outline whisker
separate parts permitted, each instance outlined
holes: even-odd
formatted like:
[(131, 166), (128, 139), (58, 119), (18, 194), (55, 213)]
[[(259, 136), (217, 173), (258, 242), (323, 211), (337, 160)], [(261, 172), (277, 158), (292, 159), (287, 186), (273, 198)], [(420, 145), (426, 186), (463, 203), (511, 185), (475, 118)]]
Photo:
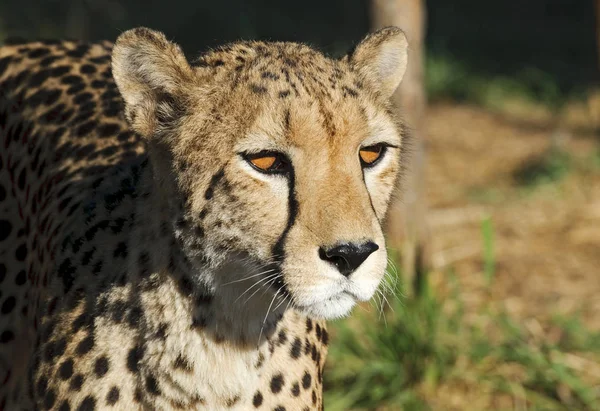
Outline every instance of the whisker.
[(268, 317), (270, 311), (273, 304), (281, 289), (281, 287), (275, 294), (267, 310), (267, 312), (262, 323), (261, 329), (259, 335), (257, 343), (257, 346), (259, 346), (262, 335), (264, 328), (264, 326)]
[(252, 278), (266, 274), (270, 272), (276, 271), (276, 269), (270, 269), (265, 271), (239, 279), (235, 280), (222, 284), (222, 286), (224, 286), (228, 285), (245, 281), (251, 278)]
[(263, 296), (264, 294), (268, 288), (270, 286), (276, 281), (277, 277), (278, 276), (271, 276), (269, 280), (270, 281), (268, 281), (264, 283), (258, 288), (244, 301), (244, 305), (250, 301), (254, 295), (256, 295), (261, 289), (262, 288), (266, 286), (265, 290), (263, 292)]
[[(266, 281), (268, 282), (271, 278), (272, 279), (276, 278), (279, 274), (278, 272), (271, 274), (260, 280), (256, 282), (246, 289), (241, 295), (237, 297), (234, 303), (236, 302), (247, 293), (252, 289), (257, 286)], [(260, 290), (261, 286), (257, 289)]]

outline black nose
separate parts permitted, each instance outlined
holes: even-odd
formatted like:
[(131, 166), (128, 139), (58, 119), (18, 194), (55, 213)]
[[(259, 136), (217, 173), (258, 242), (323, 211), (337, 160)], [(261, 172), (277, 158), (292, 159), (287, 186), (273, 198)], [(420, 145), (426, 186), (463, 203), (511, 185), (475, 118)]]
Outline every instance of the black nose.
[(329, 248), (319, 247), (319, 255), (322, 260), (327, 261), (333, 264), (337, 267), (341, 274), (347, 277), (359, 267), (369, 256), (379, 248), (374, 242), (369, 241), (360, 244), (354, 243), (345, 243)]

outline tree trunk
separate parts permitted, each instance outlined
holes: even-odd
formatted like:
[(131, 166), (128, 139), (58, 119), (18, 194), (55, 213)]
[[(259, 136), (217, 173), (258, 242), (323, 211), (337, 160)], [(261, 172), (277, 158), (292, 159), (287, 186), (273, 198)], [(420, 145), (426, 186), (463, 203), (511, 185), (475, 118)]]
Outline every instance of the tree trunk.
[(600, 69), (600, 0), (595, 0), (595, 4), (596, 24), (596, 46), (598, 62), (598, 69)]
[(391, 205), (387, 228), (388, 243), (391, 250), (399, 254), (402, 262), (402, 270), (407, 293), (418, 292), (424, 283), (426, 272), (430, 265), (429, 236), (426, 220), (425, 177), (425, 154), (424, 119), (426, 100), (423, 80), (424, 74), (423, 62), (425, 26), (425, 7), (424, 0), (371, 0), (371, 19), (373, 30), (388, 26), (397, 26), (406, 33), (409, 45), (408, 67), (404, 78), (394, 97), (399, 113), (412, 131), (412, 141), (408, 163), (408, 172), (404, 179), (401, 194)]

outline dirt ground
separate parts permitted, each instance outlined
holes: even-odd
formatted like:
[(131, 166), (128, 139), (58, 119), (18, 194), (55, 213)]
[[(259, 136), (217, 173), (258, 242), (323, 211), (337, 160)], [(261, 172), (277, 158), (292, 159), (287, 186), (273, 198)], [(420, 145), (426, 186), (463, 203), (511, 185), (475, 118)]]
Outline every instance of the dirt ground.
[[(443, 288), (449, 267), (453, 268), (459, 280), (469, 314), (476, 316), (478, 306), (489, 299), (505, 308), (534, 332), (548, 333), (546, 319), (556, 314), (578, 314), (591, 329), (600, 330), (600, 161), (591, 161), (594, 154), (600, 159), (600, 137), (596, 115), (588, 106), (575, 108), (566, 114), (559, 132), (554, 117), (544, 112), (513, 113), (501, 115), (470, 106), (443, 104), (434, 104), (428, 109), (428, 198), (431, 209), (429, 215), (432, 238), (434, 273), (432, 282)], [(557, 182), (527, 187), (517, 184), (514, 175), (535, 161), (550, 147), (552, 139), (573, 156), (573, 161), (564, 177)], [(489, 215), (493, 221), (496, 262), (495, 279), (490, 291), (486, 288), (483, 272), (483, 243), (480, 222)]]

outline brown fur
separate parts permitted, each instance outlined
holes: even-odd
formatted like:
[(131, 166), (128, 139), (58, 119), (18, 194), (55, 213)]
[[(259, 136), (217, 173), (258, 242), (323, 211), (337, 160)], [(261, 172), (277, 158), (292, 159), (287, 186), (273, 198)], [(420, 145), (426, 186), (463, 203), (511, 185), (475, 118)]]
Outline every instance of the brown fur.
[[(335, 61), (306, 46), (293, 43), (240, 42), (214, 50), (190, 64), (179, 48), (161, 34), (141, 27), (121, 34), (112, 51), (112, 72), (109, 65), (110, 44), (88, 45), (66, 42), (13, 45), (0, 49), (0, 223), (5, 232), (0, 238), (0, 380), (0, 409), (173, 409), (309, 409), (322, 407), (322, 373), (329, 339), (323, 320), (347, 315), (355, 302), (369, 299), (378, 287), (387, 263), (381, 224), (402, 163), (403, 134), (390, 113), (389, 99), (406, 68), (406, 37), (396, 28), (385, 29), (366, 38), (349, 56)], [(321, 255), (319, 249), (368, 241), (379, 247), (348, 276)], [(284, 174), (264, 174), (252, 167), (245, 156), (264, 151), (281, 153), (291, 164)], [(359, 148), (381, 143), (389, 146), (374, 168), (361, 167)]]

